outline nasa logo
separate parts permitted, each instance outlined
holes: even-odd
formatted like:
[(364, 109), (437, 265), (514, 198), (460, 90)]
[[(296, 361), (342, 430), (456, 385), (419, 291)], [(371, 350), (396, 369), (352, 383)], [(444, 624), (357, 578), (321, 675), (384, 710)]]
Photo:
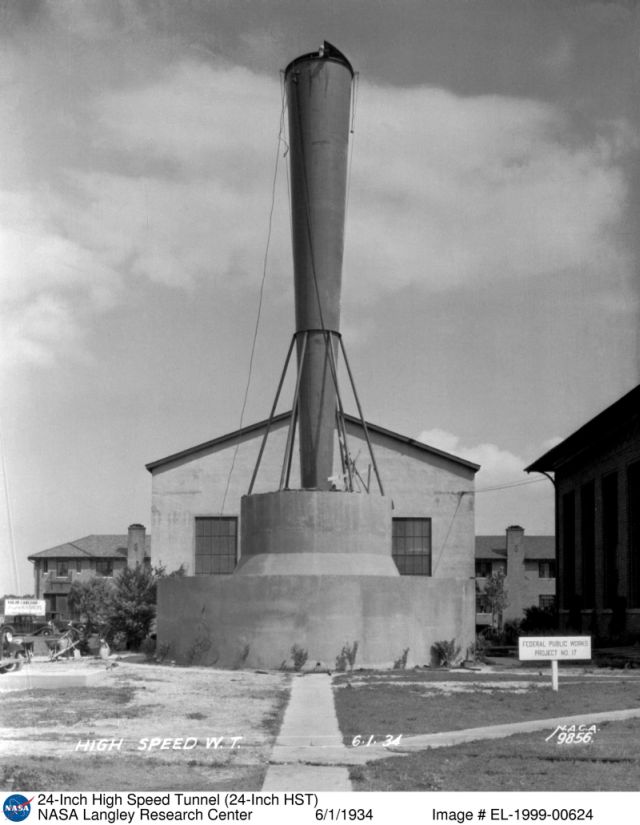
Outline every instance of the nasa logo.
[(27, 799), (23, 794), (12, 794), (5, 799), (3, 806), (4, 815), (12, 822), (21, 822), (29, 816), (31, 809), (31, 804), (32, 799)]

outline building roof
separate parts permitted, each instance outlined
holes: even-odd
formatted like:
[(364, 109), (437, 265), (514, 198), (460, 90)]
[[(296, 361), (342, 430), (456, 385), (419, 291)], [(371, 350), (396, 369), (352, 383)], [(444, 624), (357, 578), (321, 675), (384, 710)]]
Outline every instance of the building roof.
[[(237, 439), (265, 429), (268, 423), (268, 419), (266, 419), (200, 444), (151, 462), (145, 465), (147, 470), (151, 472), (174, 461), (190, 457), (200, 452), (232, 442)], [(385, 436), (423, 451), (450, 460), (476, 472), (480, 469), (480, 465), (430, 446), (425, 443), (397, 433), (366, 421), (366, 426), (369, 432)], [(280, 423), (289, 419), (291, 415), (290, 410), (273, 417), (272, 424)], [(346, 413), (344, 417), (349, 424), (361, 425), (361, 420)]]
[(547, 472), (554, 471), (571, 461), (596, 450), (604, 443), (613, 441), (619, 433), (628, 430), (630, 425), (635, 426), (640, 438), (640, 384), (585, 424), (526, 468), (525, 472)]
[[(41, 551), (28, 556), (28, 560), (33, 560), (49, 558), (63, 558), (67, 559), (78, 558), (126, 558), (127, 552), (128, 534), (122, 535), (91, 535), (50, 548)], [(145, 554), (150, 556), (151, 536), (145, 535)]]
[[(555, 537), (551, 535), (540, 536), (524, 534), (523, 539), (525, 560), (555, 559)], [(475, 559), (499, 559), (503, 560), (507, 558), (506, 536), (503, 534), (494, 536), (476, 536), (475, 543)]]

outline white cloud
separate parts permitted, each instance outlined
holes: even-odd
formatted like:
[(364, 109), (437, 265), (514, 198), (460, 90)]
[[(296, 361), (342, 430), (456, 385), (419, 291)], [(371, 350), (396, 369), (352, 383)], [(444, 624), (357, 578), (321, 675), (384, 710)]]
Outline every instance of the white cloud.
[(478, 488), (511, 483), (528, 479), (523, 470), (526, 463), (522, 458), (491, 443), (483, 443), (473, 446), (462, 445), (458, 436), (438, 428), (424, 431), (419, 434), (418, 440), (437, 448), (478, 464), (482, 467), (476, 477), (476, 484)]
[[(199, 63), (193, 50), (183, 59), (170, 61), (146, 75), (123, 72), (108, 88), (100, 73), (106, 59), (104, 49), (96, 60), (92, 84), (85, 84), (57, 66), (50, 53), (42, 58), (42, 72), (26, 72), (27, 57), (12, 50), (10, 75), (27, 103), (12, 104), (12, 127), (4, 126), (5, 172), (21, 168), (21, 193), (5, 192), (5, 323), (18, 337), (12, 350), (28, 357), (46, 339), (51, 358), (55, 360), (56, 342), (52, 322), (45, 337), (38, 303), (45, 295), (50, 307), (65, 307), (67, 336), (60, 339), (62, 349), (81, 337), (91, 315), (118, 301), (125, 279), (131, 276), (185, 289), (204, 279), (224, 290), (254, 288), (262, 269), (281, 104), (280, 81), (220, 63)], [(623, 248), (609, 234), (622, 215), (627, 190), (617, 163), (632, 144), (631, 134), (621, 123), (588, 142), (577, 138), (560, 112), (541, 102), (496, 97), (462, 98), (436, 88), (384, 88), (362, 84), (359, 92), (345, 260), (345, 302), (373, 300), (409, 285), (432, 291), (505, 278), (529, 278), (560, 271), (574, 271), (590, 282), (629, 271)], [(270, 256), (270, 276), (288, 283), (291, 264), (286, 176), (282, 159)], [(52, 101), (50, 112), (38, 84), (43, 75)], [(93, 25), (96, 10), (93, 6), (84, 23)], [(149, 47), (145, 65), (154, 59)]]
[(623, 214), (627, 190), (617, 159), (635, 144), (629, 132), (619, 125), (602, 124), (602, 133), (588, 141), (573, 134), (564, 114), (550, 105), (534, 101), (495, 97), (460, 98), (448, 92), (430, 88), (403, 90), (364, 86), (360, 89), (348, 235), (350, 267), (363, 269), (375, 286), (374, 294), (414, 283), (428, 290), (443, 290), (475, 281), (535, 277), (558, 271), (583, 270), (585, 278), (605, 267), (628, 272), (629, 262), (609, 231)]
[[(475, 481), (476, 497), (476, 534), (500, 534), (508, 525), (517, 523), (533, 534), (550, 534), (554, 532), (553, 499), (553, 490), (550, 482), (536, 474), (530, 475), (523, 471), (527, 463), (523, 458), (492, 443), (483, 443), (472, 446), (463, 445), (458, 436), (440, 429), (422, 430), (417, 439), (431, 446), (481, 465)], [(543, 444), (538, 452), (542, 454), (546, 449)]]

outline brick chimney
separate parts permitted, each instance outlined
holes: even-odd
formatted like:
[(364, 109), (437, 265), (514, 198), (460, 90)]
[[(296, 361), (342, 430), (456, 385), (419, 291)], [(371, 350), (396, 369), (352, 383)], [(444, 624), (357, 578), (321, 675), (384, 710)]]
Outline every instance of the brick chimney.
[(509, 604), (505, 611), (505, 619), (522, 619), (522, 602), (524, 598), (525, 576), (524, 545), (524, 528), (517, 525), (510, 525), (506, 530), (507, 568), (507, 587)]
[(146, 542), (146, 529), (144, 525), (138, 524), (131, 524), (128, 529), (127, 558), (127, 563), (129, 568), (134, 568), (139, 565), (144, 565)]

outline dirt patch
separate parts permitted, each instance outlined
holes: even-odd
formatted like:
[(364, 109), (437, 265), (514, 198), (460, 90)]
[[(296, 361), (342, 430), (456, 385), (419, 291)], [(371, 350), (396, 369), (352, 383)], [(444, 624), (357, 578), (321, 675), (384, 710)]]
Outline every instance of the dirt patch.
[[(4, 766), (0, 771), (0, 785), (8, 789), (31, 787), (46, 790), (58, 788), (99, 790), (111, 788), (154, 790), (164, 788), (226, 790), (236, 786), (259, 791), (288, 696), (288, 677), (284, 674), (173, 667), (121, 661), (117, 667), (110, 667), (100, 685), (90, 687), (4, 692), (0, 706), (0, 722), (6, 733), (0, 745)], [(78, 671), (105, 667), (101, 663), (82, 661), (73, 665)], [(41, 671), (56, 665), (37, 664), (29, 666)]]

